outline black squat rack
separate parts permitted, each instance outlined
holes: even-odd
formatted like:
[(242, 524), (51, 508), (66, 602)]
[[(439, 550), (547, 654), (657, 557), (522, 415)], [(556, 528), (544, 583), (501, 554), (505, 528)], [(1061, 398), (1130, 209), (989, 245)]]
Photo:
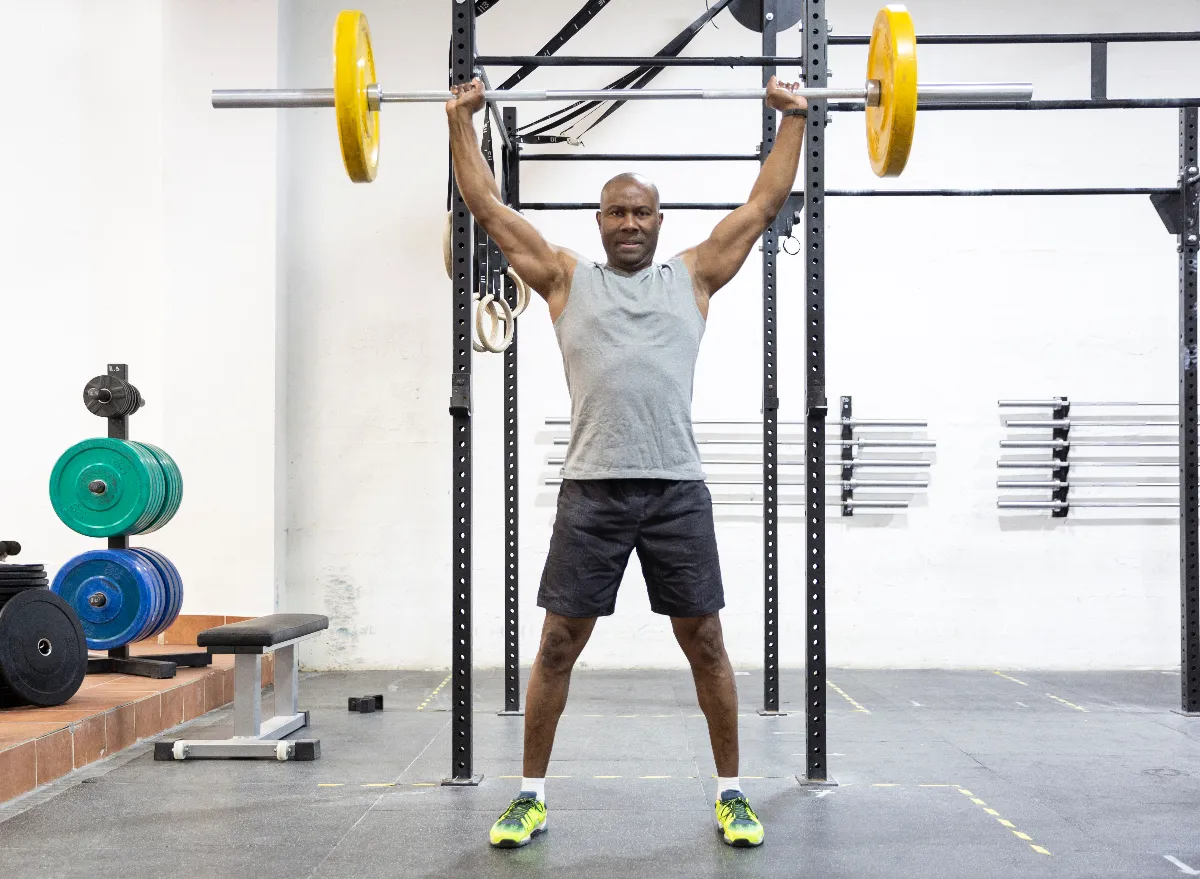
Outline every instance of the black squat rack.
[[(830, 112), (862, 112), (861, 105), (811, 100), (805, 147), (804, 189), (795, 191), (763, 241), (763, 315), (762, 486), (764, 622), (763, 715), (780, 714), (779, 651), (780, 577), (778, 561), (778, 412), (781, 386), (777, 353), (777, 245), (802, 221), (804, 250), (811, 263), (806, 274), (805, 415), (809, 442), (806, 480), (816, 489), (807, 506), (805, 535), (804, 608), (809, 627), (805, 682), (806, 762), (802, 783), (829, 784), (826, 725), (826, 468), (843, 462), (827, 462), (824, 438), (828, 408), (825, 366), (825, 200), (832, 197), (1149, 196), (1169, 233), (1179, 237), (1179, 472), (1182, 714), (1200, 714), (1200, 453), (1197, 446), (1197, 255), (1200, 250), (1200, 159), (1197, 144), (1198, 98), (1116, 99), (1107, 98), (1107, 47), (1111, 43), (1200, 41), (1200, 32), (1109, 33), (917, 36), (920, 45), (1079, 44), (1091, 46), (1091, 93), (1088, 99), (995, 103), (941, 103), (924, 106), (922, 112), (955, 110), (1028, 111), (1177, 108), (1179, 115), (1178, 183), (1173, 187), (1097, 187), (874, 190), (825, 188), (824, 135)], [(481, 278), (516, 304), (516, 293), (496, 248), (475, 246), (476, 230), (450, 171), (453, 278), (451, 406), (453, 455), (452, 750), (449, 784), (478, 784), (482, 777), (474, 772), (472, 730), (471, 544), (472, 540), (471, 313), (474, 288)], [(559, 48), (605, 6), (608, 0), (589, 0), (562, 30), (534, 56), (477, 55), (476, 20), (501, 0), (449, 0), (452, 24), (450, 85), (485, 76), (487, 65), (520, 68), (499, 87), (510, 88), (540, 66), (636, 67), (609, 88), (641, 88), (666, 66), (760, 67), (764, 84), (780, 65), (801, 67), (808, 87), (825, 87), (829, 46), (869, 44), (869, 36), (830, 35), (826, 26), (826, 0), (803, 0), (804, 59), (776, 56), (778, 10), (787, 0), (762, 0), (761, 57), (678, 57), (691, 39), (734, 0), (713, 0), (702, 16), (654, 56), (555, 56)], [(752, 154), (522, 153), (522, 145), (570, 142), (579, 136), (546, 133), (596, 108), (593, 103), (569, 108), (519, 128), (514, 109), (490, 102), (487, 112), (502, 143), (503, 197), (511, 207), (533, 210), (593, 210), (595, 202), (521, 202), (519, 165), (524, 161), (653, 161), (676, 162), (762, 161), (776, 139), (775, 112), (764, 107), (760, 151)], [(517, 346), (515, 337), (505, 356), (504, 402), (505, 547), (505, 714), (520, 714), (517, 578), (518, 565)], [(734, 210), (740, 203), (698, 202), (663, 203), (664, 210)], [(618, 101), (598, 117), (602, 120), (622, 105)]]

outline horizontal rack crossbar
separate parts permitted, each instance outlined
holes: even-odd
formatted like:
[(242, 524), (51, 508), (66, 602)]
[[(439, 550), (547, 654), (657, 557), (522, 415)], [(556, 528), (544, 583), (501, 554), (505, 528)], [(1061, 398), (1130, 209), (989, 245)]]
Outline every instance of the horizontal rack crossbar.
[(1138, 196), (1178, 193), (1178, 187), (1061, 187), (1057, 188), (1006, 188), (970, 189), (875, 189), (867, 190), (827, 189), (825, 196), (852, 197), (963, 197), (986, 196)]
[(998, 501), (997, 506), (1001, 509), (1060, 509), (1074, 507), (1107, 508), (1145, 508), (1178, 507), (1178, 501), (1167, 501), (1074, 500), (1066, 502), (1054, 501)]
[[(826, 485), (838, 485), (850, 488), (901, 488), (924, 489), (929, 487), (929, 481), (909, 480), (867, 480), (857, 479), (843, 480), (830, 478), (826, 480)], [(761, 478), (742, 478), (719, 477), (702, 480), (708, 485), (731, 486), (744, 485), (757, 486), (762, 484)], [(802, 487), (806, 484), (803, 478), (780, 478), (777, 483), (782, 487)], [(560, 485), (564, 480), (560, 477), (547, 477), (543, 483), (547, 485)]]
[(1078, 429), (1088, 427), (1178, 427), (1178, 421), (1139, 421), (1099, 420), (1091, 421), (1075, 419), (1050, 419), (1046, 420), (1005, 420), (1006, 427), (1016, 429)]
[(1078, 401), (1067, 399), (1061, 400), (998, 400), (998, 406), (1002, 408), (1055, 408), (1068, 405), (1075, 407), (1169, 407), (1173, 408), (1178, 406), (1177, 402), (1112, 401)]
[[(932, 461), (917, 459), (855, 459), (844, 461), (834, 459), (826, 462), (826, 467), (836, 467), (851, 466), (855, 468), (878, 468), (883, 469), (900, 468), (927, 468), (932, 466)], [(762, 461), (756, 459), (706, 458), (701, 462), (706, 465), (735, 466), (743, 465), (761, 467)], [(802, 458), (798, 460), (777, 460), (779, 466), (804, 466), (807, 462)], [(565, 456), (548, 456), (546, 464), (562, 466), (565, 462)]]
[[(601, 205), (597, 202), (523, 202), (518, 205), (518, 210), (547, 211), (597, 210)], [(660, 210), (689, 210), (704, 211), (711, 210), (730, 211), (738, 209), (744, 203), (732, 202), (668, 202), (660, 204)]]
[[(881, 419), (841, 418), (839, 419), (828, 419), (828, 427), (835, 428), (843, 425), (854, 426), (901, 428), (928, 428), (928, 422), (924, 420), (908, 419)], [(761, 427), (761, 421), (743, 420), (694, 420), (691, 425), (698, 427), (725, 425)], [(570, 421), (569, 417), (547, 417), (544, 422), (548, 426), (569, 426)], [(779, 420), (775, 423), (779, 427), (795, 426), (807, 427), (807, 421)]]
[[(1032, 34), (993, 34), (959, 35), (950, 34), (920, 35), (916, 39), (919, 45), (989, 45), (1012, 44), (1074, 44), (1107, 43), (1174, 42), (1187, 42), (1200, 41), (1200, 32), (1135, 32)], [(828, 35), (828, 45), (869, 45), (870, 37), (865, 35)]]
[(683, 161), (706, 162), (741, 161), (761, 161), (761, 156), (757, 154), (674, 154), (650, 153), (545, 153), (522, 153), (520, 161), (619, 161), (623, 162), (638, 161)]
[[(824, 192), (827, 197), (975, 197), (998, 196), (1002, 197), (1073, 196), (1141, 196), (1177, 193), (1178, 187), (1061, 187), (1057, 188), (1021, 188), (884, 190), (828, 189)], [(599, 202), (522, 202), (518, 207), (523, 210), (546, 211), (599, 210)], [(669, 202), (660, 204), (661, 210), (688, 210), (703, 211), (716, 210), (731, 211), (743, 206), (738, 202)], [(1055, 406), (1062, 404), (1052, 401), (1028, 404), (1028, 405)], [(1160, 404), (1130, 404), (1105, 404), (1106, 405), (1161, 405)], [(803, 197), (804, 193), (795, 191), (792, 196)], [(1079, 403), (1074, 405), (1103, 405), (1097, 404)]]
[(1071, 480), (1042, 480), (1036, 481), (1014, 480), (997, 480), (997, 488), (1014, 489), (1059, 489), (1067, 487), (1085, 488), (1100, 487), (1125, 488), (1147, 488), (1151, 487), (1166, 488), (1178, 488), (1178, 482), (1140, 482), (1094, 481), (1082, 482)]
[(1057, 469), (1093, 466), (1132, 467), (1163, 467), (1178, 468), (1179, 461), (1173, 459), (1153, 460), (1118, 460), (1112, 459), (1096, 460), (1072, 458), (1068, 461), (1044, 460), (1032, 461), (1002, 460), (997, 462), (997, 466), (1002, 469)]
[[(826, 445), (846, 447), (879, 448), (936, 448), (936, 442), (932, 440), (912, 440), (862, 439), (844, 440), (832, 439), (826, 441)], [(700, 445), (761, 445), (762, 439), (737, 438), (733, 439), (697, 438), (696, 442)], [(777, 442), (779, 446), (802, 445), (807, 443), (806, 439), (789, 440), (780, 438)], [(569, 439), (557, 436), (553, 441), (553, 445), (569, 445)]]
[[(826, 500), (826, 505), (857, 509), (906, 509), (910, 506), (906, 501), (850, 500), (840, 501), (835, 498), (830, 498)], [(733, 506), (758, 505), (762, 503), (761, 498), (753, 498), (741, 500), (718, 498), (714, 498), (712, 503), (717, 506)], [(781, 506), (802, 506), (808, 503), (807, 499), (790, 500), (781, 498), (776, 502)]]
[(538, 55), (481, 55), (476, 57), (476, 64), (483, 66), (524, 67), (604, 67), (608, 66), (653, 67), (745, 67), (802, 66), (803, 58), (796, 56), (595, 56), (561, 55), (548, 56)]
[(1002, 448), (1021, 449), (1059, 449), (1075, 447), (1178, 447), (1178, 441), (1140, 440), (1003, 440), (999, 442)]

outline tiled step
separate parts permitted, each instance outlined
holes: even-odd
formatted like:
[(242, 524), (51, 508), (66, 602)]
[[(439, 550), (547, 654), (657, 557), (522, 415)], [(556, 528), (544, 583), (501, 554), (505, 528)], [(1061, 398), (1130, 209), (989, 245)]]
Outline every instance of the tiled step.
[[(78, 693), (64, 705), (51, 708), (20, 707), (0, 710), (0, 804), (98, 760), (111, 756), (141, 741), (233, 701), (234, 687), (233, 656), (216, 655), (212, 667), (179, 668), (174, 679), (153, 679), (117, 674), (88, 675)], [(131, 646), (132, 655), (181, 652), (178, 640), (166, 645), (144, 643)], [(262, 685), (270, 684), (273, 673), (273, 654), (263, 656)]]

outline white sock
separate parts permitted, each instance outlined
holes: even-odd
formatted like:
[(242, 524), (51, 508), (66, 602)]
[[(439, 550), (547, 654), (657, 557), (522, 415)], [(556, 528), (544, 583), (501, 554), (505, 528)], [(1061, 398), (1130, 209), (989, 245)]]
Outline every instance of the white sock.
[(535, 778), (523, 777), (520, 790), (523, 793), (531, 792), (536, 794), (537, 801), (545, 802), (545, 778)]
[(740, 778), (736, 775), (735, 777), (727, 778), (718, 777), (717, 791), (719, 799), (726, 791), (735, 791), (741, 794)]

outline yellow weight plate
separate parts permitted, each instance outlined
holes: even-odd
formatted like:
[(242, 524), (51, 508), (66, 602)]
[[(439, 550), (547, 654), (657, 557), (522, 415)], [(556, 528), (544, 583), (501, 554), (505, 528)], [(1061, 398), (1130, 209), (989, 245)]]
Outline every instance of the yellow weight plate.
[(867, 79), (880, 82), (880, 106), (866, 108), (866, 122), (869, 153), (873, 170), (879, 177), (895, 177), (903, 171), (911, 148), (917, 111), (917, 72), (915, 31), (911, 17), (903, 5), (889, 5), (880, 10), (873, 25), (868, 58)]
[(372, 182), (377, 174), (379, 152), (379, 112), (369, 107), (367, 88), (377, 82), (367, 19), (361, 11), (345, 10), (338, 13), (334, 29), (334, 107), (343, 160), (349, 177), (355, 182)]

